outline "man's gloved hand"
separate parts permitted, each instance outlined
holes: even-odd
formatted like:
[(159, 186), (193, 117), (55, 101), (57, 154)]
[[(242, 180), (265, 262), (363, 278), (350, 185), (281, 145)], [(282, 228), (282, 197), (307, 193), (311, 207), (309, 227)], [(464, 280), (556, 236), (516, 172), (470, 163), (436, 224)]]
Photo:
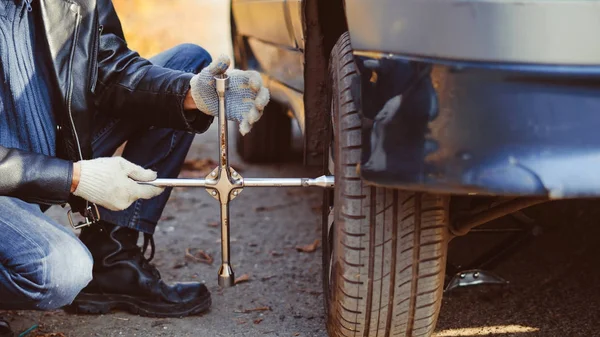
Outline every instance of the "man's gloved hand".
[(157, 179), (157, 173), (134, 164), (121, 157), (107, 157), (90, 160), (79, 161), (80, 169), (80, 175), (78, 184), (73, 194), (95, 204), (100, 205), (114, 211), (118, 211), (123, 210), (130, 206), (133, 202), (139, 199), (149, 199), (159, 195), (164, 191), (164, 188), (147, 185), (138, 184), (137, 181), (142, 182), (148, 182)]
[(242, 135), (247, 134), (251, 129), (253, 124), (261, 118), (264, 108), (268, 104), (270, 97), (268, 89), (263, 86), (262, 79), (259, 73), (255, 71), (246, 71), (235, 69), (227, 71), (230, 65), (230, 60), (226, 55), (222, 55), (199, 73), (194, 76), (190, 82), (191, 88), (191, 95), (199, 110), (206, 114), (213, 116), (218, 116), (218, 110), (219, 102), (214, 77), (218, 75), (225, 74), (229, 77), (229, 90), (226, 97), (226, 119), (239, 122), (239, 130)]

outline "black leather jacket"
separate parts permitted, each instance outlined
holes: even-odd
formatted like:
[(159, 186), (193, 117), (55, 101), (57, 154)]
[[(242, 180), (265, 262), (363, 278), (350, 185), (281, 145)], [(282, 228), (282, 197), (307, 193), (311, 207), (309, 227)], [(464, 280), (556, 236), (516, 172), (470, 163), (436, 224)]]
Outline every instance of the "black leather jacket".
[(58, 147), (56, 158), (0, 147), (0, 195), (17, 197), (27, 201), (50, 205), (68, 203), (81, 205), (81, 200), (70, 195), (73, 162), (91, 158), (91, 140), (95, 113), (99, 111), (123, 118), (134, 118), (151, 126), (167, 127), (192, 132), (205, 132), (213, 118), (197, 111), (184, 111), (183, 104), (192, 74), (162, 68), (152, 64), (127, 47), (119, 19), (110, 0), (39, 0), (56, 82), (64, 105), (57, 113)]

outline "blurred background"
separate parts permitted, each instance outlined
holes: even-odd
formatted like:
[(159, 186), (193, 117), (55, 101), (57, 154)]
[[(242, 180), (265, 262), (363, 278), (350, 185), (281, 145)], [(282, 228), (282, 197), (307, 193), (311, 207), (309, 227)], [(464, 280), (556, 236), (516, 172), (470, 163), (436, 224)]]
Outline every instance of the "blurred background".
[(229, 1), (222, 0), (112, 0), (121, 19), (126, 38), (131, 49), (137, 51), (144, 57), (150, 57), (181, 43), (193, 43), (204, 47), (214, 58), (222, 53), (232, 56), (229, 20)]

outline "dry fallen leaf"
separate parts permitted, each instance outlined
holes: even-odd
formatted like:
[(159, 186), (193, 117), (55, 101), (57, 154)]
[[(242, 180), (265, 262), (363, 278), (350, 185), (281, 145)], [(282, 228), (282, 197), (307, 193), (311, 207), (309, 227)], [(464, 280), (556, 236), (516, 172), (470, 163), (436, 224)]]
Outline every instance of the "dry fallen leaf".
[(288, 203), (284, 204), (280, 204), (265, 206), (259, 206), (254, 209), (257, 212), (271, 211), (273, 210), (280, 209), (292, 206), (295, 204), (293, 203)]
[(182, 166), (182, 169), (186, 170), (201, 171), (208, 169), (207, 175), (213, 169), (217, 166), (217, 165), (216, 161), (210, 158), (203, 158), (205, 159), (187, 160), (186, 160)]
[(313, 243), (308, 245), (302, 246), (298, 246), (297, 245), (296, 250), (300, 252), (311, 253), (315, 251), (318, 247), (320, 243), (320, 239), (316, 239)]
[(185, 258), (192, 261), (200, 263), (203, 263), (211, 265), (213, 264), (214, 260), (211, 255), (208, 254), (202, 250), (198, 250), (195, 254), (192, 254), (190, 248), (186, 248), (185, 253)]
[(241, 311), (234, 311), (237, 313), (248, 313), (262, 311), (271, 311), (271, 308), (267, 306), (263, 306), (265, 307), (259, 307), (251, 309), (245, 309)]
[(320, 291), (311, 290), (307, 289), (300, 289), (299, 292), (307, 293), (308, 294), (317, 296), (322, 294), (322, 292)]
[(246, 282), (250, 280), (250, 278), (248, 274), (243, 274), (243, 275), (235, 279), (234, 284), (236, 284)]
[(175, 269), (179, 269), (184, 267), (188, 264), (184, 262), (179, 262), (177, 263), (171, 268)]
[(254, 321), (253, 320), (254, 324), (260, 324), (263, 320), (263, 318), (260, 318), (256, 319)]
[(182, 178), (204, 178), (218, 165), (213, 159), (207, 158), (206, 159), (192, 160), (186, 160), (183, 165), (179, 177)]

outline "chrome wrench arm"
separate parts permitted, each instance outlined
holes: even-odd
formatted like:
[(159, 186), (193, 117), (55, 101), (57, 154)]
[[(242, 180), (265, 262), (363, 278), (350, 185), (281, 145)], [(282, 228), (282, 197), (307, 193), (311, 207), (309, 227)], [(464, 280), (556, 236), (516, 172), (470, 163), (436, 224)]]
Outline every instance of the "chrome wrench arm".
[(334, 186), (334, 176), (322, 176), (314, 179), (308, 178), (244, 178), (244, 187), (309, 187), (313, 186), (318, 187), (329, 188)]
[[(242, 186), (240, 181), (234, 181), (231, 177), (228, 156), (228, 134), (226, 114), (226, 94), (229, 88), (229, 79), (225, 74), (220, 77), (216, 77), (216, 88), (219, 99), (219, 113), (218, 117), (219, 127), (219, 164), (216, 183), (210, 193), (215, 197), (215, 191), (221, 204), (221, 244), (222, 262), (218, 274), (218, 282), (221, 287), (230, 287), (234, 285), (235, 276), (230, 261), (230, 232), (229, 209), (229, 203), (233, 196), (233, 190)], [(210, 174), (214, 176), (214, 171)]]
[[(334, 185), (334, 176), (322, 176), (314, 179), (310, 178), (241, 178), (243, 187), (315, 187), (332, 188)], [(141, 184), (148, 184), (161, 187), (205, 187), (209, 186), (206, 179), (157, 179), (153, 181)]]
[(334, 184), (334, 176), (322, 176), (314, 179), (308, 178), (244, 178), (229, 166), (228, 153), (228, 136), (226, 112), (226, 95), (229, 84), (229, 79), (225, 74), (220, 77), (215, 77), (216, 89), (219, 99), (219, 110), (218, 114), (219, 130), (219, 165), (203, 179), (159, 179), (149, 182), (139, 182), (144, 184), (162, 187), (204, 187), (211, 196), (219, 201), (221, 217), (221, 243), (222, 261), (218, 275), (218, 282), (221, 287), (233, 287), (235, 278), (230, 259), (230, 235), (229, 202), (236, 198), (245, 187), (308, 187), (312, 186), (326, 188), (331, 188)]

